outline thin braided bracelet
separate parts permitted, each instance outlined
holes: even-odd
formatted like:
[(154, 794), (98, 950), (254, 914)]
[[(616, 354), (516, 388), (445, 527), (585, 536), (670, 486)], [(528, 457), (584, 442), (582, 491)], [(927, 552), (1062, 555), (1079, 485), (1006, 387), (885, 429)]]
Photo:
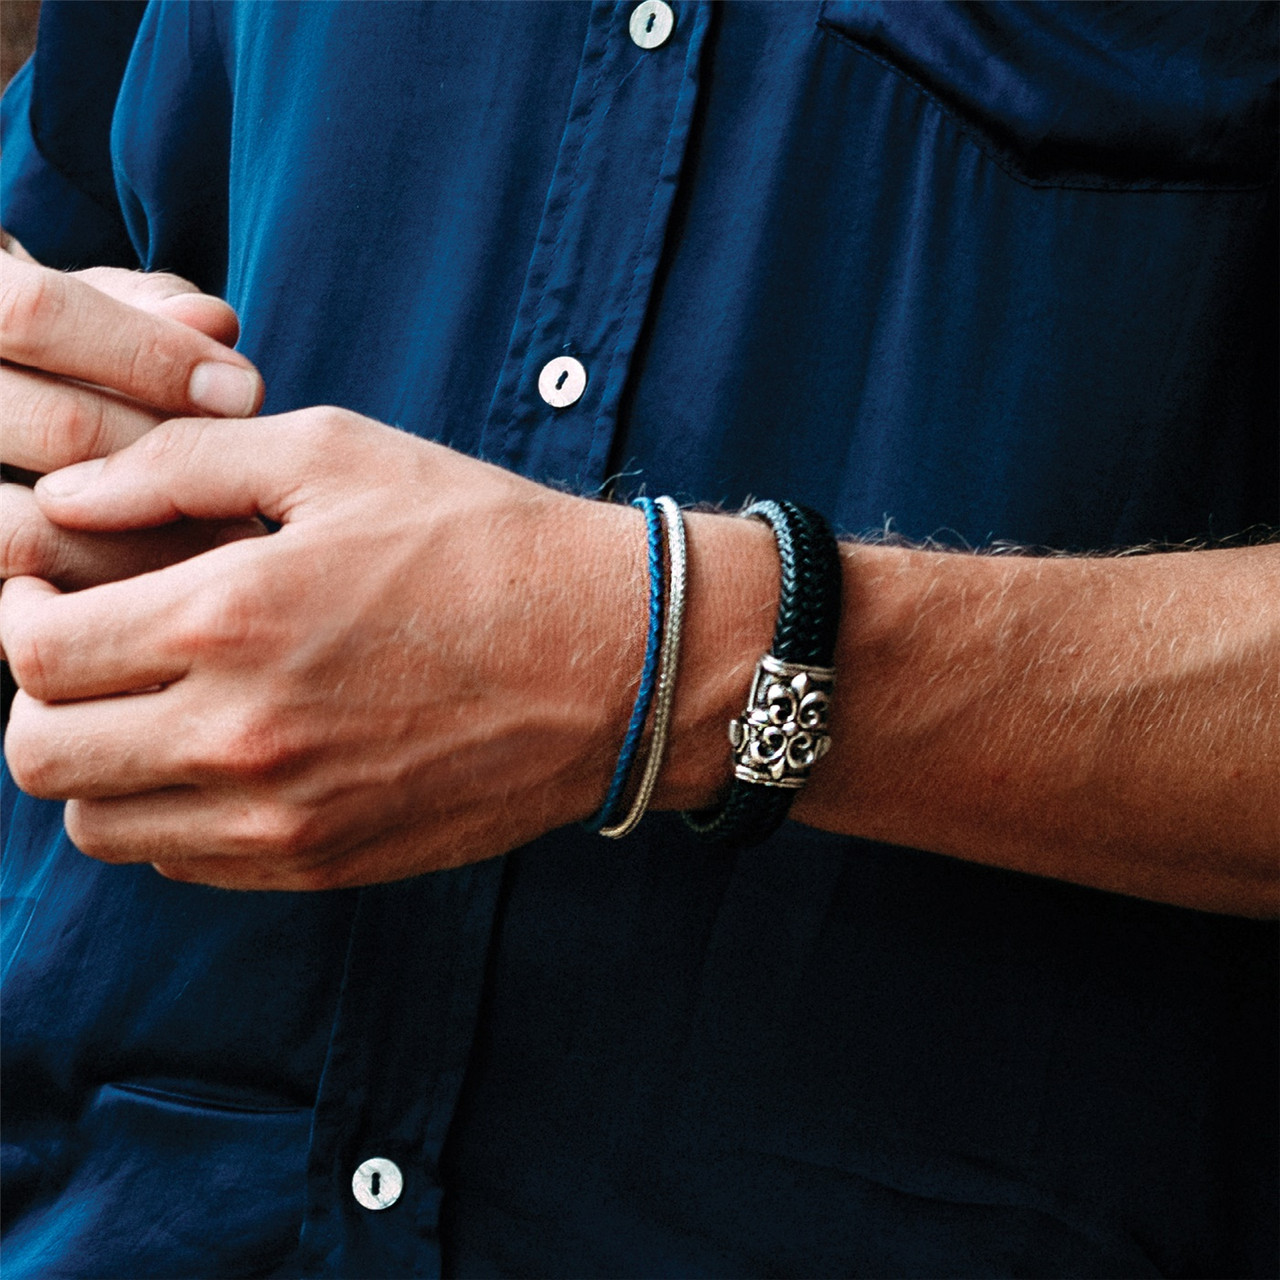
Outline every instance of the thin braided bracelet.
[(791, 502), (759, 502), (741, 513), (764, 520), (773, 530), (778, 547), (781, 575), (779, 607), (771, 650), (758, 663), (744, 714), (730, 723), (730, 740), (734, 750), (734, 780), (725, 804), (718, 809), (683, 812), (684, 821), (702, 838), (718, 844), (751, 845), (768, 837), (784, 820), (796, 793), (807, 782), (810, 767), (829, 750), (828, 710), (835, 677), (833, 662), (841, 608), (841, 568), (838, 547), (826, 521), (815, 511)]
[(596, 832), (617, 823), (626, 786), (653, 699), (662, 628), (664, 586), (661, 527), (655, 502), (646, 496), (634, 500), (632, 505), (642, 510), (646, 520), (649, 581), (649, 625), (639, 685), (629, 724), (609, 788), (601, 808), (582, 824), (589, 830)]
[(640, 784), (628, 815), (616, 826), (602, 828), (600, 834), (616, 839), (626, 836), (638, 825), (648, 806), (665, 756), (678, 667), (687, 582), (687, 550), (683, 516), (675, 500), (665, 495), (656, 499), (666, 530), (667, 562), (667, 595), (657, 688), (654, 700), (652, 733), (649, 750)]

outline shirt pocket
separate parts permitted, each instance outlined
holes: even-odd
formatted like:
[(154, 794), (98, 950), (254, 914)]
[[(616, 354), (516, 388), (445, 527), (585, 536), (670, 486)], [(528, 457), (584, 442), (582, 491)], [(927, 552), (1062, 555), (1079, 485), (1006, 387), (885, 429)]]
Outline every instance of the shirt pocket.
[(29, 1145), (37, 1191), (5, 1238), (6, 1275), (27, 1276), (195, 1277), (269, 1275), (296, 1250), (303, 1214), (312, 1109), (254, 1092), (220, 1089), (206, 1094), (198, 1084), (133, 1080), (102, 1084), (91, 1091), (74, 1126)]
[(949, 115), (978, 147), (1018, 181), (1034, 186), (1129, 190), (1249, 189), (1264, 185), (1276, 173), (1277, 41), (1280, 37), (1280, 7), (1267, 3), (1185, 3), (1181, 0), (1144, 0), (1116, 3), (896, 3), (891, 0), (823, 0), (816, 20), (821, 31), (852, 46), (907, 81)]

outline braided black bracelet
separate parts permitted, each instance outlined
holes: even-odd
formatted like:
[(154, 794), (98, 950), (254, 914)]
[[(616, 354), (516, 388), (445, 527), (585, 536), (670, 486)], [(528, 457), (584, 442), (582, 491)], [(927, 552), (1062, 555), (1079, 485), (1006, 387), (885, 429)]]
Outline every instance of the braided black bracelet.
[(835, 677), (833, 665), (841, 608), (841, 567), (837, 543), (824, 517), (798, 503), (767, 501), (752, 505), (741, 514), (760, 518), (771, 526), (777, 542), (781, 572), (780, 600), (771, 651), (759, 662), (743, 716), (729, 724), (735, 760), (734, 781), (726, 801), (719, 809), (683, 812), (684, 820), (700, 837), (718, 844), (752, 845), (766, 839), (784, 820), (797, 791), (807, 781), (809, 769), (830, 747), (827, 731), (829, 704)]

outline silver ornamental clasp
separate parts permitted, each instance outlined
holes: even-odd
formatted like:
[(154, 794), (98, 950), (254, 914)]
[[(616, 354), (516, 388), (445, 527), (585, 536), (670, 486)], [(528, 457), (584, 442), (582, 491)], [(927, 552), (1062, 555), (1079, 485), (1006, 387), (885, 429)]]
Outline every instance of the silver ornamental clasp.
[(729, 723), (729, 737), (735, 753), (735, 778), (761, 785), (797, 789), (806, 783), (811, 766), (829, 750), (828, 715), (836, 674), (834, 669), (781, 661), (767, 653), (757, 666), (744, 714)]

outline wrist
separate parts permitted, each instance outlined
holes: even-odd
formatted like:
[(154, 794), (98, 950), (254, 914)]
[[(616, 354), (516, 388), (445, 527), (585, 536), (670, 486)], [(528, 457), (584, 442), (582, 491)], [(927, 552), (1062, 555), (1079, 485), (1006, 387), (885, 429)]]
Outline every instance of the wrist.
[(650, 807), (657, 809), (702, 809), (715, 804), (733, 780), (728, 724), (741, 710), (760, 656), (769, 650), (778, 606), (779, 572), (776, 548), (769, 528), (758, 521), (691, 511), (686, 514), (689, 563), (689, 581), (679, 675), (676, 686), (672, 725), (666, 760)]
[(554, 532), (543, 536), (549, 578), (563, 582), (563, 566), (570, 565), (575, 589), (564, 596), (555, 634), (544, 638), (549, 664), (542, 675), (548, 689), (560, 683), (575, 726), (573, 759), (565, 771), (569, 803), (562, 820), (585, 821), (598, 811), (609, 788), (636, 698), (644, 659), (649, 603), (645, 518), (640, 511), (627, 506), (556, 496), (558, 522)]

